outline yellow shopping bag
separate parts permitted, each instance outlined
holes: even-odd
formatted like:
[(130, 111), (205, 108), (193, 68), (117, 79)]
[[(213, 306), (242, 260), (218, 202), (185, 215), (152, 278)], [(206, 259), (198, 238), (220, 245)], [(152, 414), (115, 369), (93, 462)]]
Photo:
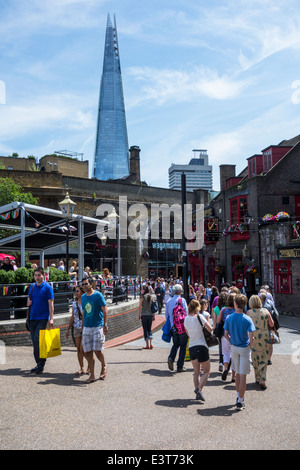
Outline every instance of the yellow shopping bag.
[(40, 358), (48, 358), (57, 356), (62, 354), (61, 353), (60, 330), (59, 328), (40, 330), (39, 337), (39, 352)]
[(185, 362), (186, 362), (190, 361), (189, 348), (189, 338), (188, 341), (186, 349)]

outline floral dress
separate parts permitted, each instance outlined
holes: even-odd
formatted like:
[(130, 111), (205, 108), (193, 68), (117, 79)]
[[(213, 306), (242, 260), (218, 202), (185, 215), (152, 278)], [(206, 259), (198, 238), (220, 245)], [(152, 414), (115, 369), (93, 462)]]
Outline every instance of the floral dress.
[(259, 309), (252, 309), (247, 312), (250, 317), (255, 325), (256, 331), (254, 331), (254, 340), (252, 348), (252, 362), (254, 369), (255, 374), (255, 378), (257, 382), (266, 382), (266, 377), (267, 365), (270, 349), (269, 336), (268, 319), (269, 317), (267, 309), (263, 308)]

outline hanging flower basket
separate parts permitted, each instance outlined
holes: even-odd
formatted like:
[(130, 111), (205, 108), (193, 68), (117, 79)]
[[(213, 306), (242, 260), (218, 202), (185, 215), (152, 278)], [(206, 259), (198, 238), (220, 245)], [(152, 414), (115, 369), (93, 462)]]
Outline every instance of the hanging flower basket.
[(289, 220), (290, 217), (288, 213), (283, 211), (281, 211), (276, 214), (278, 215), (273, 215), (269, 213), (264, 215), (261, 220), (261, 222), (265, 224), (272, 223), (280, 222)]
[(280, 221), (289, 220), (290, 217), (288, 213), (281, 211), (282, 212), (278, 212), (278, 214), (276, 216), (277, 221)]
[(254, 265), (250, 265), (252, 266), (248, 266), (247, 272), (253, 274), (258, 274), (258, 266)]
[(218, 265), (220, 266), (216, 266), (215, 268), (215, 272), (218, 273), (223, 273), (224, 271), (224, 266)]
[(233, 265), (233, 273), (236, 274), (244, 274), (245, 266), (244, 264), (240, 262), (241, 263), (237, 263), (234, 267)]

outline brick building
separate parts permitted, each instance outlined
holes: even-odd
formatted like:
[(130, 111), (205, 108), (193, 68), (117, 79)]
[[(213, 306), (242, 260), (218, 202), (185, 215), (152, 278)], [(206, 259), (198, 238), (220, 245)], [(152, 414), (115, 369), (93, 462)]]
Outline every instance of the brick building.
[[(164, 204), (170, 207), (174, 204), (181, 204), (181, 191), (152, 187), (141, 181), (140, 172), (139, 147), (133, 145), (130, 149), (130, 176), (117, 180), (102, 181), (95, 178), (87, 178), (83, 176), (72, 176), (72, 166), (77, 163), (72, 159), (64, 159), (68, 167), (60, 166), (60, 171), (44, 171), (0, 170), (0, 177), (11, 177), (23, 187), (24, 191), (29, 190), (39, 201), (39, 205), (55, 210), (59, 209), (58, 203), (64, 198), (67, 189), (71, 198), (76, 204), (76, 213), (95, 218), (98, 205), (106, 203), (113, 204), (119, 214), (119, 196), (127, 196), (128, 207), (134, 204), (144, 204), (150, 214), (152, 204)], [(135, 274), (143, 276), (157, 276), (182, 275), (182, 255), (181, 240), (174, 239), (172, 222), (170, 236), (167, 240), (162, 238), (146, 240), (142, 242), (133, 240), (129, 238), (121, 241), (122, 274)], [(90, 256), (86, 256), (85, 263), (93, 269), (98, 270), (101, 266), (101, 259), (105, 258), (105, 265), (110, 271), (115, 272), (117, 250), (116, 243), (109, 239), (103, 247), (96, 235), (85, 240), (85, 251), (90, 252)], [(194, 207), (198, 204), (208, 204), (209, 191), (203, 190), (196, 191), (187, 193), (187, 203)], [(48, 162), (50, 157), (42, 157), (41, 162)]]
[(256, 292), (262, 284), (268, 284), (275, 295), (278, 303), (282, 310), (299, 313), (300, 289), (300, 237), (297, 223), (300, 219), (300, 136), (268, 147), (259, 154), (254, 155), (247, 159), (249, 165), (237, 176), (234, 165), (220, 165), (221, 192), (205, 209), (205, 245), (201, 254), (204, 268), (203, 281), (220, 285), (222, 281), (236, 281), (239, 286), (244, 286), (248, 293)]

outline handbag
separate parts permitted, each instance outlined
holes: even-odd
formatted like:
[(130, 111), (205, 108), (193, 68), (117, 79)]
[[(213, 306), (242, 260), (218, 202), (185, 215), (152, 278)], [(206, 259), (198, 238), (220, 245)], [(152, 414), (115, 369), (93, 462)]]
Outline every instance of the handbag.
[(39, 335), (39, 352), (40, 358), (46, 358), (55, 357), (61, 355), (60, 328), (50, 328), (52, 329), (40, 330)]
[(219, 324), (218, 322), (214, 330), (214, 334), (221, 342), (222, 335), (223, 337), (224, 327), (224, 322), (222, 319)]
[(199, 315), (197, 315), (197, 317), (199, 321), (201, 326), (202, 326), (203, 332), (207, 346), (210, 347), (217, 346), (219, 343), (219, 339), (214, 334), (209, 332), (203, 325)]
[(158, 310), (158, 304), (156, 300), (153, 300), (151, 304), (151, 311), (154, 315)]
[[(25, 326), (26, 324), (26, 328), (30, 333), (30, 307), (28, 307), (26, 321)], [(32, 284), (29, 296), (29, 299), (32, 300), (32, 296), (34, 284)]]
[(162, 336), (162, 340), (165, 342), (170, 343), (171, 341), (172, 336), (171, 333), (171, 325), (169, 317), (168, 317), (162, 329), (163, 332)]
[(281, 342), (280, 338), (277, 331), (275, 330), (276, 331), (272, 330), (269, 330), (269, 343), (272, 344), (280, 344)]

